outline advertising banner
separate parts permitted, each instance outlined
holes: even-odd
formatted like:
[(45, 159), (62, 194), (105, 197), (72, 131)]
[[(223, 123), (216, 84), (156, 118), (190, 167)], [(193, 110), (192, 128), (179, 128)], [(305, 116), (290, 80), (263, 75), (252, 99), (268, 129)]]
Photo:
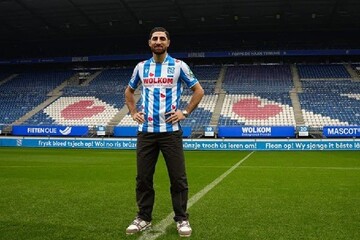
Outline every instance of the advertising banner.
[(360, 126), (324, 126), (323, 129), (323, 136), (328, 137), (360, 137)]
[[(216, 139), (209, 140), (189, 139), (184, 139), (183, 144), (184, 150), (225, 151), (294, 151), (315, 151), (322, 150), (326, 151), (351, 150), (360, 151), (360, 139), (318, 139), (310, 140), (288, 139), (287, 140), (281, 139), (238, 139), (234, 140)], [(137, 142), (136, 138), (111, 138), (107, 139), (101, 138), (88, 138), (46, 137), (0, 137), (0, 147), (29, 147), (52, 148), (82, 148), (95, 149), (99, 148), (114, 149), (136, 149)]]
[(294, 137), (295, 135), (295, 130), (293, 126), (281, 126), (277, 127), (265, 126), (249, 126), (233, 127), (219, 126), (218, 129), (218, 137), (232, 137), (236, 138), (247, 137)]
[(87, 136), (88, 132), (88, 127), (86, 126), (32, 126), (28, 126), (24, 125), (24, 126), (20, 125), (22, 126), (13, 126), (12, 129), (12, 135), (23, 136)]

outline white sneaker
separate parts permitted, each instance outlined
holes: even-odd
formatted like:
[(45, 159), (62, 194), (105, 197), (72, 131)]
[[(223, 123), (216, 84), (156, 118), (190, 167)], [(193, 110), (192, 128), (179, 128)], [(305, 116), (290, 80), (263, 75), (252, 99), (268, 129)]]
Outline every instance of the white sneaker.
[(134, 221), (128, 226), (126, 230), (126, 234), (129, 235), (142, 231), (143, 231), (151, 227), (151, 222), (148, 222), (138, 217), (136, 217)]
[(181, 221), (177, 222), (177, 230), (181, 238), (182, 237), (190, 237), (192, 232), (192, 229), (191, 229), (189, 221), (183, 220), (185, 221)]

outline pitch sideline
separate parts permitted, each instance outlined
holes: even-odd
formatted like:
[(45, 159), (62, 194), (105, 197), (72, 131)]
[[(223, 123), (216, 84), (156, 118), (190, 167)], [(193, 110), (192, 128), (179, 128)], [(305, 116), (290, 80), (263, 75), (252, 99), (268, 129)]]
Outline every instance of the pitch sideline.
[[(205, 195), (208, 192), (217, 185), (232, 172), (247, 159), (255, 152), (253, 151), (252, 151), (242, 159), (221, 175), (212, 182), (197, 193), (190, 198), (188, 202), (188, 208), (189, 208)], [(154, 240), (165, 233), (166, 232), (166, 228), (174, 222), (173, 219), (173, 213), (170, 213), (167, 217), (162, 220), (151, 229), (153, 230), (148, 231), (144, 231), (138, 240)]]

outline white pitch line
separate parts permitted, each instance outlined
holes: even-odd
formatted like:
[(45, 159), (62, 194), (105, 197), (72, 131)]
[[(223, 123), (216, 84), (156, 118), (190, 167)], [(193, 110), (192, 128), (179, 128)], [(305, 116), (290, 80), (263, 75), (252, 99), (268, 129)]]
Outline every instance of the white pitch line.
[(302, 166), (297, 167), (273, 166), (246, 166), (243, 168), (253, 168), (270, 169), (307, 169), (324, 170), (360, 170), (360, 167), (305, 167), (300, 167)]
[[(251, 152), (246, 156), (234, 165), (211, 183), (205, 187), (189, 199), (188, 204), (188, 208), (189, 208), (205, 195), (207, 193), (216, 186), (225, 178), (232, 172), (247, 159), (255, 152)], [(160, 221), (157, 225), (153, 226), (151, 230), (147, 231), (144, 231), (140, 238), (137, 240), (154, 240), (165, 233), (166, 232), (166, 228), (173, 223), (173, 213), (170, 213), (167, 217)]]

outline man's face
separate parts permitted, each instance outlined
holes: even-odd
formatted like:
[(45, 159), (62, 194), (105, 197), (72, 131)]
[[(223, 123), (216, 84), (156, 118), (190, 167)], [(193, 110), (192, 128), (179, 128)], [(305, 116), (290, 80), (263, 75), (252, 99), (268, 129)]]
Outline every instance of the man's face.
[(168, 48), (170, 44), (170, 40), (167, 37), (165, 33), (166, 32), (154, 32), (152, 35), (151, 39), (149, 39), (149, 46), (154, 54), (160, 55), (166, 52), (167, 52), (167, 48)]

